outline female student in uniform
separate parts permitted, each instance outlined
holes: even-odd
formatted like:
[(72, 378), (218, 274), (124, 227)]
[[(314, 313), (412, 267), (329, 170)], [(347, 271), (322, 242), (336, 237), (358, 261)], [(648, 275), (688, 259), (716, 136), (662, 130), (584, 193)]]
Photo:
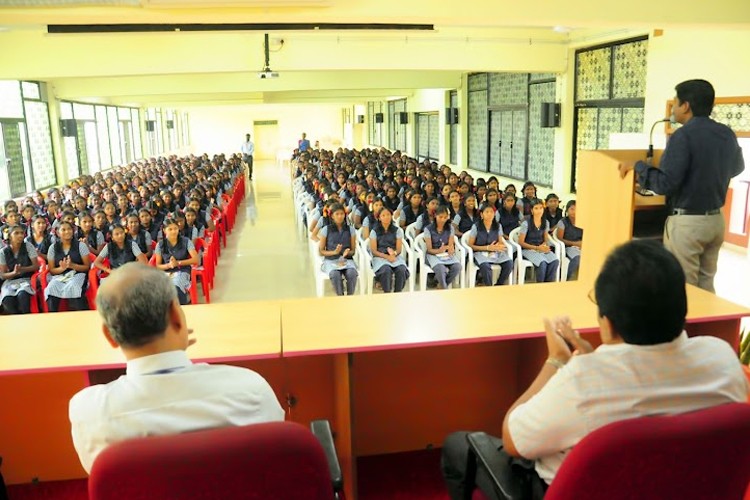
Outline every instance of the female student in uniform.
[(467, 242), (474, 252), (474, 260), (478, 267), (483, 284), (489, 287), (492, 283), (492, 265), (497, 264), (501, 265), (500, 275), (494, 285), (501, 285), (505, 284), (513, 269), (513, 262), (507, 252), (507, 248), (503, 236), (503, 229), (496, 219), (494, 209), (489, 205), (484, 205), (480, 208), (481, 220), (472, 226)]
[(448, 195), (449, 204), (447, 205), (449, 209), (449, 213), (451, 222), (455, 216), (462, 210), (463, 206), (461, 194), (457, 190), (452, 190)]
[(47, 255), (49, 273), (52, 277), (49, 281), (44, 292), (49, 311), (54, 312), (58, 311), (61, 299), (67, 299), (69, 310), (85, 310), (89, 308), (86, 296), (88, 272), (90, 267), (89, 250), (86, 244), (74, 238), (75, 228), (68, 222), (61, 222), (58, 228), (58, 237), (56, 241), (50, 248)]
[(408, 203), (402, 208), (400, 220), (399, 220), (401, 228), (405, 228), (409, 225), (417, 221), (418, 218), (424, 213), (425, 209), (422, 205), (422, 196), (420, 192), (416, 191), (412, 191), (410, 196), (407, 199)]
[(31, 287), (31, 277), (39, 268), (36, 248), (24, 239), (25, 233), (23, 226), (17, 225), (10, 228), (9, 233), (9, 245), (0, 250), (0, 278), (3, 282), (0, 288), (0, 303), (7, 314), (26, 314), (30, 312), (31, 302), (34, 293)]
[(433, 197), (427, 199), (425, 206), (425, 211), (417, 218), (415, 227), (416, 231), (416, 235), (420, 234), (426, 226), (435, 222), (435, 216), (437, 208), (440, 206), (437, 198)]
[(318, 234), (320, 255), (324, 257), (321, 270), (328, 275), (338, 296), (344, 296), (344, 289), (343, 280), (346, 279), (346, 295), (353, 295), (356, 288), (358, 275), (355, 263), (353, 258), (356, 250), (356, 234), (354, 228), (346, 224), (346, 215), (343, 205), (336, 203), (331, 208), (332, 223), (322, 228)]
[[(115, 269), (129, 262), (139, 261), (144, 264), (147, 264), (146, 256), (141, 251), (135, 242), (126, 238), (125, 228), (121, 227), (115, 227), (112, 233), (112, 241), (106, 244), (94, 261), (93, 266), (105, 273), (109, 274)], [(109, 266), (104, 265), (104, 258), (109, 259)]]
[(78, 240), (84, 242), (88, 247), (91, 254), (95, 256), (101, 251), (105, 244), (103, 233), (93, 227), (94, 225), (93, 217), (89, 213), (85, 213), (79, 218), (80, 227), (77, 232)]
[(495, 211), (499, 211), (501, 209), (501, 205), (499, 193), (495, 188), (491, 188), (487, 190), (485, 204), (490, 205)]
[(455, 254), (453, 226), (449, 223), (449, 212), (446, 206), (437, 206), (435, 213), (435, 220), (424, 228), (427, 257), (427, 263), (433, 270), (439, 288), (446, 289), (460, 273), (462, 267)]
[(556, 232), (557, 238), (565, 244), (566, 255), (570, 260), (567, 273), (567, 280), (571, 280), (576, 274), (580, 266), (581, 250), (583, 230), (575, 225), (576, 219), (576, 200), (571, 200), (567, 203), (565, 211), (566, 215), (557, 225)]
[(152, 239), (150, 233), (142, 228), (140, 225), (140, 220), (138, 216), (135, 212), (133, 212), (127, 216), (127, 226), (126, 239), (136, 243), (141, 253), (145, 254), (146, 260), (150, 258), (152, 252), (151, 248), (152, 244)]
[(363, 220), (362, 229), (362, 236), (365, 240), (369, 238), (370, 231), (378, 224), (379, 218), (379, 214), (382, 209), (384, 205), (382, 198), (375, 198), (371, 205), (371, 210), (369, 215)]
[(476, 197), (472, 194), (467, 194), (463, 206), (453, 219), (454, 231), (459, 238), (462, 237), (465, 232), (470, 231), (475, 222), (479, 219), (479, 213), (477, 209), (477, 204)]
[(392, 279), (395, 274), (395, 284), (393, 290), (397, 293), (402, 291), (409, 276), (409, 272), (405, 262), (401, 255), (404, 234), (402, 229), (393, 225), (392, 213), (389, 208), (383, 207), (379, 215), (379, 223), (371, 230), (369, 240), (373, 270), (382, 287), (384, 293), (389, 293), (392, 289)]
[(559, 261), (555, 253), (551, 250), (549, 238), (549, 229), (547, 221), (543, 219), (544, 206), (542, 201), (535, 198), (530, 202), (531, 215), (522, 222), (519, 237), (523, 257), (531, 262), (536, 267), (536, 283), (555, 281), (559, 265)]
[(48, 222), (45, 216), (41, 215), (37, 215), (32, 218), (32, 234), (25, 240), (35, 248), (38, 256), (42, 258), (46, 262), (47, 260), (47, 253), (49, 249), (54, 242), (54, 238), (48, 229)]
[(170, 274), (174, 285), (177, 291), (180, 304), (185, 305), (190, 303), (188, 292), (191, 285), (191, 265), (198, 265), (199, 259), (198, 254), (192, 241), (180, 235), (180, 230), (177, 220), (173, 218), (166, 218), (163, 225), (164, 237), (157, 246), (154, 253), (156, 257), (156, 267)]
[(559, 207), (559, 197), (553, 193), (549, 193), (545, 199), (545, 206), (546, 204), (544, 215), (545, 220), (549, 223), (550, 231), (554, 231), (563, 217), (563, 211)]
[(160, 227), (154, 223), (150, 212), (147, 208), (143, 208), (138, 211), (138, 216), (141, 228), (145, 230), (151, 237), (152, 241), (156, 241), (159, 239)]
[(522, 214), (517, 206), (517, 201), (514, 194), (506, 193), (503, 199), (502, 208), (497, 213), (497, 218), (503, 230), (504, 238), (507, 239), (510, 233), (519, 226), (523, 218)]
[(523, 184), (522, 191), (523, 197), (517, 202), (519, 210), (521, 210), (523, 215), (526, 216), (530, 215), (531, 211), (531, 204), (533, 200), (537, 199), (536, 196), (537, 191), (535, 186), (533, 182), (528, 181)]

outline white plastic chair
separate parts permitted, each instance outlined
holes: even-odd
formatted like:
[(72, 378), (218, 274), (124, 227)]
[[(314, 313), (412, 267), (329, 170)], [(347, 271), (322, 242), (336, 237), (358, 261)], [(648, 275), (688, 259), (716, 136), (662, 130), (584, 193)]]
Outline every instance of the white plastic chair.
[(550, 239), (555, 247), (555, 252), (557, 256), (560, 261), (560, 265), (558, 269), (558, 281), (567, 281), (567, 275), (569, 267), (570, 261), (566, 254), (565, 249), (565, 244), (557, 238), (556, 233), (555, 235), (556, 230), (550, 234)]
[[(425, 234), (421, 232), (415, 239), (413, 252), (415, 256), (413, 269), (411, 269), (413, 275), (416, 267), (416, 263), (419, 262), (420, 272), (420, 290), (426, 291), (427, 275), (435, 273), (427, 263), (426, 256), (426, 249)], [(454, 238), (454, 245), (457, 259), (461, 267), (458, 277), (459, 281), (459, 288), (466, 288), (465, 275), (465, 267), (466, 257), (465, 250), (455, 235)]]
[[(365, 246), (361, 254), (361, 266), (362, 272), (360, 276), (360, 280), (364, 279), (365, 293), (372, 294), (374, 285), (375, 275), (372, 265), (372, 255), (369, 248), (369, 240), (364, 242)], [(401, 256), (405, 261), (410, 273), (408, 280), (408, 287), (410, 292), (414, 291), (415, 282), (415, 278), (410, 266), (409, 257), (412, 253), (408, 242), (404, 239), (402, 242), (402, 247)]]
[(519, 241), (520, 227), (510, 232), (509, 237), (509, 242), (513, 245), (516, 258), (514, 264), (514, 272), (516, 275), (516, 282), (521, 285), (525, 284), (526, 271), (530, 268), (533, 270), (534, 266), (531, 262), (523, 258), (522, 251)]
[[(463, 246), (466, 253), (466, 263), (465, 267), (466, 275), (465, 282), (467, 287), (472, 288), (476, 286), (476, 276), (478, 268), (474, 262), (473, 257), (474, 252), (468, 242), (470, 237), (469, 230), (461, 236), (461, 245)], [(513, 246), (504, 241), (509, 256), (512, 262), (513, 261), (514, 255)], [(513, 277), (513, 273), (512, 271), (508, 279), (508, 284), (511, 285), (514, 283)], [(493, 271), (500, 269), (500, 264), (492, 264)]]
[[(323, 257), (318, 250), (316, 257), (313, 260), (313, 267), (316, 289), (316, 294), (318, 298), (325, 296), (325, 283), (330, 281), (330, 276), (322, 271)], [(362, 262), (361, 248), (357, 248), (355, 255), (355, 263), (359, 275), (357, 279), (357, 290), (360, 295), (365, 295), (365, 287), (362, 281), (364, 278), (362, 270), (363, 268), (361, 264)]]

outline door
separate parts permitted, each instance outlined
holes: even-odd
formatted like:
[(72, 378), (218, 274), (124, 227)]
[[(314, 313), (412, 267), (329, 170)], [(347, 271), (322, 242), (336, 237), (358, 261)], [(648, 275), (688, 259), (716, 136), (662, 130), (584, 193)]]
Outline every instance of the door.
[(275, 160), (276, 156), (276, 152), (279, 147), (279, 131), (278, 122), (274, 121), (266, 122), (254, 122), (254, 133), (252, 139), (254, 141), (255, 149), (254, 160)]
[(0, 130), (2, 134), (2, 140), (0, 143), (0, 171), (3, 175), (3, 184), (2, 194), (4, 198), (21, 196), (28, 191), (25, 177), (22, 145), (21, 128), (23, 124), (19, 122), (8, 121), (0, 122)]
[(518, 179), (526, 179), (527, 133), (527, 110), (512, 110), (511, 157), (511, 176)]
[(489, 140), (490, 151), (489, 172), (497, 174), (501, 174), (501, 151), (503, 144), (501, 136), (502, 124), (502, 111), (490, 111), (490, 142)]

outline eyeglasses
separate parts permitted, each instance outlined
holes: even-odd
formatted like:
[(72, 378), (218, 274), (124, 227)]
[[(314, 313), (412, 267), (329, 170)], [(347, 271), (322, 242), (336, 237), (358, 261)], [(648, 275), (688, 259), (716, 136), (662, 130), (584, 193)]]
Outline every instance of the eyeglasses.
[(592, 288), (588, 293), (587, 296), (588, 298), (593, 304), (598, 305), (595, 294), (595, 289)]

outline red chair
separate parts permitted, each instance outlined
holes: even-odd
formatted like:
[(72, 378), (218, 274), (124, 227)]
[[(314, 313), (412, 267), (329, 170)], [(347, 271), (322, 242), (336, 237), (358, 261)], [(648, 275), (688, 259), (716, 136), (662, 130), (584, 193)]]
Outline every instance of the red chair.
[[(750, 405), (743, 403), (732, 403), (678, 415), (635, 418), (610, 424), (594, 431), (577, 444), (567, 456), (545, 496), (545, 500), (584, 500), (604, 498), (608, 500), (686, 498), (742, 499), (750, 483)], [(470, 434), (469, 440), (475, 453), (479, 450), (480, 466), (492, 468), (491, 460), (476, 445), (476, 436), (483, 433)]]
[(30, 313), (34, 314), (39, 313), (39, 285), (38, 287), (39, 279), (39, 270), (38, 272), (33, 273), (30, 279), (31, 283), (31, 288), (34, 292), (34, 294), (30, 300)]
[[(209, 249), (214, 267), (215, 268), (218, 264), (218, 258), (220, 254), (220, 245), (217, 240), (217, 236), (215, 231), (205, 230), (204, 233), (204, 238)], [(212, 285), (213, 288), (213, 282)]]
[(211, 217), (216, 227), (216, 231), (218, 232), (221, 239), (222, 239), (224, 248), (226, 248), (227, 243), (226, 228), (222, 215), (222, 211), (216, 207), (213, 207), (212, 210)]
[(341, 476), (337, 460), (330, 464), (333, 441), (328, 427), (328, 435), (320, 443), (314, 434), (299, 424), (288, 422), (274, 422), (193, 432), (176, 435), (140, 438), (117, 443), (104, 450), (94, 462), (88, 484), (89, 500), (216, 499), (284, 499), (327, 500), (337, 498), (335, 488), (341, 489)]
[(197, 252), (204, 252), (202, 266), (191, 266), (191, 280), (190, 295), (192, 304), (198, 304), (197, 294), (198, 278), (200, 277), (201, 284), (203, 293), (206, 303), (210, 303), (210, 289), (213, 278), (213, 268), (211, 256), (206, 251), (205, 241), (201, 238), (195, 239), (195, 247)]
[[(104, 273), (97, 268), (92, 265), (92, 267), (89, 272), (89, 291), (94, 298), (95, 299), (98, 292), (99, 284), (102, 277), (107, 277), (109, 273)], [(102, 263), (105, 267), (109, 267), (109, 259), (104, 257)], [(95, 310), (95, 300), (94, 301), (94, 308)]]
[[(47, 301), (44, 298), (44, 291), (48, 284), (49, 268), (46, 266), (39, 274), (39, 285), (40, 283), (39, 299), (42, 305), (42, 311), (46, 313), (49, 312)], [(89, 282), (85, 293), (89, 308), (89, 310), (96, 310), (95, 293), (97, 292), (93, 292)], [(58, 312), (63, 312), (68, 311), (68, 303), (67, 299), (61, 299)]]

